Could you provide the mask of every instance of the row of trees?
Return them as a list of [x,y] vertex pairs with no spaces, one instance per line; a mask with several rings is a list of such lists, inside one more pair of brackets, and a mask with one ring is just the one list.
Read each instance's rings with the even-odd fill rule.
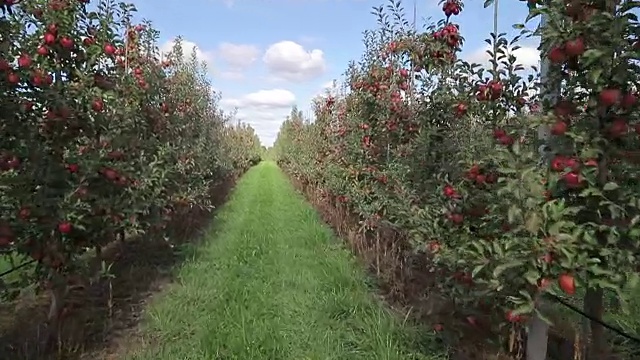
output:
[[[639,175],[638,66],[640,28],[634,13],[637,2],[529,1],[529,20],[545,15],[548,19],[532,32],[517,24],[522,33],[511,40],[496,29],[490,35],[490,65],[471,64],[458,58],[464,39],[453,19],[463,9],[461,0],[442,1],[445,18],[416,32],[404,18],[400,2],[376,9],[380,27],[365,34],[366,49],[360,61],[349,66],[344,92],[318,98],[315,103],[315,122],[306,122],[296,113],[283,122],[274,150],[281,165],[293,176],[326,191],[327,196],[358,214],[369,232],[387,226],[402,229],[419,251],[427,252],[444,272],[437,285],[459,305],[469,310],[467,321],[475,327],[481,320],[472,309],[485,309],[486,325],[495,329],[518,326],[531,316],[545,319],[539,308],[548,293],[564,296],[583,296],[586,312],[598,319],[603,318],[605,294],[625,303],[629,289],[638,282],[640,198]],[[520,39],[531,35],[542,36],[541,49],[550,69],[543,80],[536,69],[525,69],[513,56]],[[600,354],[607,347],[602,325],[591,323],[592,352]],[[484,5],[497,6],[492,0]]]
[[[17,263],[30,260],[38,265],[15,280],[40,283],[53,294],[50,321],[54,324],[64,304],[65,288],[74,276],[82,273],[86,264],[80,257],[89,249],[103,247],[118,237],[142,234],[165,226],[172,217],[192,208],[211,208],[210,193],[213,188],[230,176],[236,176],[258,161],[263,150],[251,126],[229,123],[231,119],[219,109],[218,100],[207,79],[206,65],[198,62],[194,54],[185,54],[178,38],[169,54],[159,54],[158,33],[149,23],[131,24],[134,6],[110,0],[104,0],[88,5],[89,1],[33,0],[21,2],[2,2],[4,15],[0,20],[0,249],[4,259]],[[15,289],[4,281],[3,289]]]

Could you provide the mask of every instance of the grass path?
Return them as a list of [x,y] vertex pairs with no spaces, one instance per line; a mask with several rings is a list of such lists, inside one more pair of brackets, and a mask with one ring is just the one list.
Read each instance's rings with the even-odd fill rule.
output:
[[128,359],[169,360],[221,359],[308,360],[444,359],[430,336],[389,311],[374,297],[367,275],[318,217],[312,208],[293,188],[274,163],[267,162],[254,167],[241,179],[230,200],[217,216],[215,231],[211,231],[197,256],[177,271],[177,282],[151,304],[146,315],[144,332],[147,342]]

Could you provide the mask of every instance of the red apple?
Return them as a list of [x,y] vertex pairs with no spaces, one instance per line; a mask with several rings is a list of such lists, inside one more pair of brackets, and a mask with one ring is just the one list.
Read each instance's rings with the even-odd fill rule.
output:
[[458,103],[460,104],[457,104],[456,109],[457,115],[462,116],[466,114],[467,110],[467,108],[466,104],[462,103]]
[[102,112],[104,109],[104,103],[102,99],[98,98],[97,98],[93,100],[91,106],[93,111],[98,112]]
[[551,168],[553,171],[560,172],[564,170],[566,166],[566,158],[563,156],[557,155],[552,159],[551,164]]
[[490,86],[491,90],[492,93],[496,93],[500,94],[503,90],[503,84],[499,81],[493,81]]
[[72,164],[67,164],[66,169],[71,173],[77,173],[79,170],[79,165],[74,163],[70,163]]
[[628,132],[628,126],[627,122],[623,119],[619,118],[616,118],[610,125],[608,129],[609,135],[613,138],[618,138],[624,135]]
[[28,68],[32,65],[32,61],[31,57],[27,54],[21,54],[17,61],[20,68]]
[[581,55],[584,54],[585,50],[586,50],[584,42],[585,41],[581,38],[577,38],[573,40],[571,40],[566,42],[564,46],[565,52],[568,56],[572,57],[576,57]]
[[0,71],[6,71],[11,70],[11,66],[7,60],[5,59],[0,58]]
[[608,107],[617,104],[621,100],[622,94],[619,89],[611,88],[607,88],[609,89],[604,89],[600,92],[599,97],[599,101],[600,105]]
[[19,211],[18,215],[20,219],[24,220],[28,220],[31,216],[31,212],[29,208],[25,207],[22,207]]
[[508,310],[505,315],[507,321],[511,323],[516,323],[521,321],[522,320],[522,316],[521,315],[517,315],[513,313],[513,310]]
[[11,169],[13,169],[15,170],[19,168],[21,163],[20,159],[16,156],[12,156],[6,161],[6,165]]
[[64,221],[58,224],[58,231],[63,234],[68,234],[72,232],[73,227],[71,223],[67,221]]
[[115,54],[116,53],[116,49],[113,45],[106,43],[108,44],[105,44],[103,49],[105,54],[110,55],[110,56]]
[[62,47],[68,50],[73,48],[74,42],[70,37],[65,36],[60,39],[60,43]]
[[621,101],[621,107],[628,110],[629,109],[633,107],[637,102],[637,98],[635,94],[629,93],[624,95]]
[[493,136],[495,139],[499,139],[505,136],[506,136],[506,131],[502,129],[498,128],[497,128],[493,130]]
[[514,144],[515,141],[513,137],[506,135],[504,136],[503,136],[498,139],[499,143],[505,146],[509,146]]
[[56,37],[55,35],[50,33],[46,33],[43,38],[44,42],[48,45],[52,45],[55,43]]
[[578,188],[580,185],[582,181],[580,174],[578,174],[574,172],[570,172],[565,174],[564,174],[563,178],[567,187],[572,188]]
[[455,224],[461,224],[464,220],[463,214],[455,213],[450,215],[450,220]]
[[558,121],[552,126],[551,130],[551,134],[558,136],[563,136],[566,132],[568,127],[566,122],[562,121]]
[[576,290],[575,280],[573,276],[569,274],[561,274],[558,279],[558,283],[560,287],[566,294],[570,295],[574,295]]
[[103,175],[109,180],[113,181],[117,179],[118,177],[118,173],[113,169],[110,168],[106,168],[102,170]]
[[445,185],[444,189],[443,187],[443,192],[444,196],[449,198],[453,198],[458,196],[457,191],[450,185]]
[[7,74],[7,81],[12,84],[14,85],[18,83],[19,81],[20,80],[18,75],[12,72],[11,72]]
[[549,52],[547,56],[550,61],[555,64],[561,64],[565,62],[566,60],[566,55],[564,51],[561,47],[556,46],[552,48]]

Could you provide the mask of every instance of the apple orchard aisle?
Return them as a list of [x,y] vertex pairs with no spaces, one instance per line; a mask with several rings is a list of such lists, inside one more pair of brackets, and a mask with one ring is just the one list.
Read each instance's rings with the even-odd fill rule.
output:
[[274,163],[266,162],[254,167],[240,180],[229,201],[216,217],[215,230],[211,231],[197,258],[179,270],[176,283],[147,309],[144,326],[149,341],[130,354],[129,359],[169,360],[182,359],[259,359],[272,360],[311,359],[315,360],[334,359],[443,359],[431,338],[386,309],[374,296],[362,268],[322,222],[309,204],[299,195]]

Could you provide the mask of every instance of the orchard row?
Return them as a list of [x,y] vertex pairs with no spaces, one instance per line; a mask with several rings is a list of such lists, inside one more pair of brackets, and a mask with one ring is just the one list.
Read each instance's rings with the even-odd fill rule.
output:
[[184,54],[180,40],[176,40],[170,53],[160,54],[157,43],[158,33],[148,24],[131,24],[134,6],[109,1],[96,2],[69,0],[4,2],[5,15],[0,19],[0,201],[0,252],[15,263],[34,261],[35,273],[28,273],[28,281],[40,280],[58,295],[72,276],[80,272],[84,262],[79,259],[88,249],[103,247],[117,238],[159,231],[174,217],[195,208],[210,208],[211,191],[228,177],[236,176],[260,159],[262,148],[252,127],[229,124],[230,118],[219,109],[218,100],[206,78],[206,68],[196,60],[195,54]]
[[[540,50],[551,67],[543,83],[536,69],[525,69],[513,56],[519,39],[508,39],[497,31],[490,36],[492,62],[487,66],[467,63],[458,57],[464,40],[453,18],[463,10],[461,1],[447,0],[442,4],[445,18],[419,33],[401,23],[403,10],[394,4],[378,10],[380,28],[365,37],[366,50],[359,63],[348,68],[344,93],[320,97],[315,104],[315,123],[306,123],[294,115],[283,124],[275,148],[280,163],[290,174],[323,190],[328,198],[358,214],[369,232],[381,227],[399,228],[444,271],[437,284],[464,309],[485,309],[479,312],[469,310],[467,321],[474,326],[482,322],[498,331],[505,325],[520,324],[532,314],[547,293],[601,299],[604,293],[619,297],[638,279],[640,205],[638,120],[639,28],[633,12],[638,3],[626,2],[605,5],[581,1],[528,1],[529,18],[549,17],[547,23],[534,32],[543,38]],[[606,339],[602,335],[594,324],[593,338]],[[602,303],[593,315],[600,318]],[[523,36],[532,32],[519,26]]]

